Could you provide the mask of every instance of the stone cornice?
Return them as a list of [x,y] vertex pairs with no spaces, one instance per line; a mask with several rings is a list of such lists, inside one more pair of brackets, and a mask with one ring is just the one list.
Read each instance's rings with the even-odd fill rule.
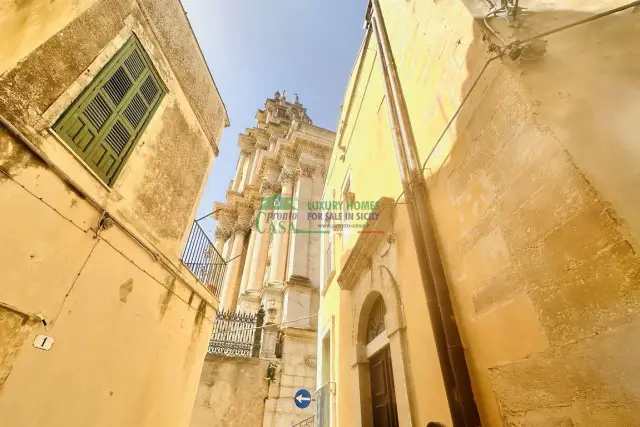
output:
[[286,327],[282,329],[284,333],[284,339],[293,339],[297,341],[316,342],[317,338],[317,331],[310,329],[303,329],[291,327]]
[[291,290],[297,291],[314,293],[318,293],[318,289],[313,286],[309,278],[300,276],[291,276],[288,281],[286,281],[282,291],[286,293]]
[[360,233],[358,238],[353,248],[350,252],[343,266],[337,279],[338,284],[342,290],[351,290],[353,287],[360,273],[369,266],[371,262],[371,258],[393,225],[393,211],[395,207],[395,203],[392,198],[384,197],[378,200],[380,208],[377,219],[371,219],[367,221],[367,225],[364,229],[370,231],[367,233]]

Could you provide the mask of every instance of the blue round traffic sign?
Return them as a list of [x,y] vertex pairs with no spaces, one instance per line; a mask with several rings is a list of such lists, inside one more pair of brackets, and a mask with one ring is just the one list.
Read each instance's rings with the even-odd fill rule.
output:
[[311,394],[309,390],[305,389],[300,389],[295,393],[294,397],[294,401],[296,406],[301,409],[307,408],[311,403]]

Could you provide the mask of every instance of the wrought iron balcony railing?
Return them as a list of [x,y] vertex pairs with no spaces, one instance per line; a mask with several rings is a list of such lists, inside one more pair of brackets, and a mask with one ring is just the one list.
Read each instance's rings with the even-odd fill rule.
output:
[[264,322],[265,312],[262,306],[256,314],[251,313],[233,312],[221,310],[216,315],[216,320],[207,353],[228,356],[259,357],[262,332],[262,327]]
[[226,262],[218,252],[209,238],[196,221],[194,222],[191,230],[182,256],[182,260],[185,266],[219,299],[221,289],[226,269]]

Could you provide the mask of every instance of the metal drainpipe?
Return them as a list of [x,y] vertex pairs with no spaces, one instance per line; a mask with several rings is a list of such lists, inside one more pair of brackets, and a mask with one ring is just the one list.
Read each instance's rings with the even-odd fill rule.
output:
[[455,317],[446,279],[429,214],[429,203],[424,179],[408,113],[380,7],[378,0],[372,0],[370,5],[371,21],[377,39],[380,61],[385,82],[385,89],[400,172],[403,183],[411,227],[427,303],[452,419],[455,427],[476,427],[481,424],[471,385],[470,377]]

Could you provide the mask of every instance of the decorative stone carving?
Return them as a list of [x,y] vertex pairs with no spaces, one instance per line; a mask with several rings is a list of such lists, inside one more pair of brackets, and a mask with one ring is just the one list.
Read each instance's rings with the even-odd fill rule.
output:
[[280,191],[281,186],[278,183],[263,179],[261,183],[260,190],[261,195],[264,197],[268,197],[272,196]]
[[287,184],[292,184],[294,183],[296,178],[296,174],[293,172],[291,172],[283,170],[280,175],[279,178],[278,182],[283,186]]
[[317,357],[314,355],[306,355],[304,358],[304,363],[308,366],[315,368],[317,364]]
[[267,312],[268,316],[267,321],[269,323],[274,323],[276,317],[278,312],[275,301],[274,300],[270,300],[268,305],[269,305]]
[[344,197],[344,201],[348,203],[354,203],[355,201],[355,193],[351,192],[345,192]]
[[252,204],[245,201],[242,201],[245,203],[238,203],[237,208],[238,212],[237,223],[235,229],[236,233],[240,232],[245,233],[250,232],[253,221],[254,213]]
[[234,232],[237,233],[244,234],[248,233],[251,229],[252,228],[251,223],[246,223],[242,222],[244,223],[238,223],[235,227]]
[[298,168],[296,171],[297,173],[300,177],[311,178],[315,172],[316,168],[315,166],[306,164],[299,164]]
[[221,227],[217,227],[215,232],[215,236],[216,240],[220,239],[223,241],[227,241],[231,235],[232,233],[230,229],[225,228]]

